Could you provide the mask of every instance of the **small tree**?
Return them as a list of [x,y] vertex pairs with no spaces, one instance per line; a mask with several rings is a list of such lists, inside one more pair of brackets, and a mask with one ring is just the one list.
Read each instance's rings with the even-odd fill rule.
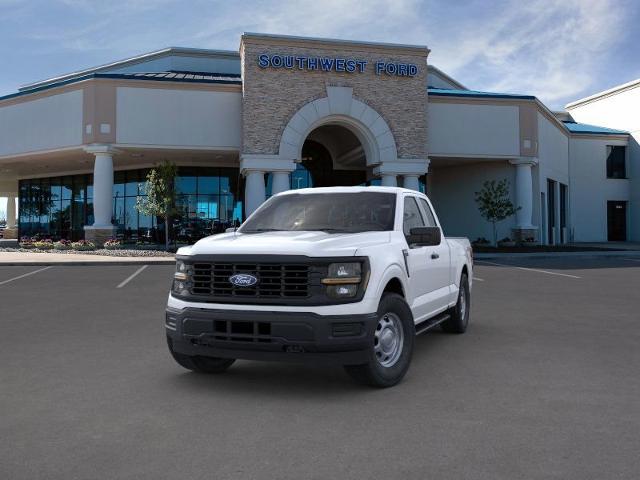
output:
[[169,161],[165,161],[149,171],[146,178],[147,184],[143,187],[146,197],[138,196],[137,198],[136,209],[144,215],[160,217],[164,219],[165,223],[165,249],[169,250],[169,220],[175,213],[176,196],[175,185],[175,178],[177,175],[177,166]]
[[520,208],[514,206],[509,197],[509,185],[508,180],[504,179],[497,182],[494,180],[484,182],[483,187],[479,192],[475,192],[475,200],[478,205],[478,208],[482,217],[492,224],[493,238],[493,245],[497,245],[497,229],[496,224],[515,214]]

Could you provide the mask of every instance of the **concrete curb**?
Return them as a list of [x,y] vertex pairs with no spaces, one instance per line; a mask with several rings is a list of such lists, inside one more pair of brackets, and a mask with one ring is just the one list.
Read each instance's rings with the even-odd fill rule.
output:
[[520,259],[562,258],[589,257],[603,258],[612,257],[627,257],[640,258],[640,251],[636,250],[624,250],[622,251],[594,251],[572,252],[541,252],[519,253],[480,253],[474,254],[474,259],[478,260],[489,259],[507,259],[511,258]]

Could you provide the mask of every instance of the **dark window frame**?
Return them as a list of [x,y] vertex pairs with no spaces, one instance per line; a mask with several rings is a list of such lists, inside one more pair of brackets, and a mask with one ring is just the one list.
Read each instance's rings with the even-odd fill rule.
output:
[[627,172],[627,147],[622,145],[606,145],[606,179],[628,179]]

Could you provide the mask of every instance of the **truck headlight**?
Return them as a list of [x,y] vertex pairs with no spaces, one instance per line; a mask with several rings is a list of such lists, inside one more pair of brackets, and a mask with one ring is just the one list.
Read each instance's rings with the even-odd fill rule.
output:
[[358,290],[358,286],[362,281],[362,268],[361,263],[357,262],[333,263],[328,266],[328,276],[322,280],[322,284],[327,285],[327,295],[333,298],[348,298],[356,296]]
[[172,292],[177,294],[184,295],[189,294],[188,290],[190,285],[189,280],[189,268],[187,264],[180,260],[176,261],[176,270],[174,276],[172,287]]

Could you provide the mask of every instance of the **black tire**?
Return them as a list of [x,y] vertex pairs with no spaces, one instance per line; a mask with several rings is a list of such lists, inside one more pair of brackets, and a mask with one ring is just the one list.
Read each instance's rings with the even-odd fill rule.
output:
[[389,357],[378,358],[382,355],[380,351],[376,352],[378,341],[376,335],[372,340],[369,353],[370,359],[368,363],[362,365],[344,366],[347,373],[357,381],[374,387],[385,388],[395,385],[402,380],[409,368],[412,356],[415,334],[412,312],[402,296],[392,293],[384,293],[380,302],[377,313],[380,320],[376,328],[377,332],[383,331],[384,322],[389,322],[390,316],[395,327],[402,328],[402,339],[401,346],[396,351],[397,358],[393,364],[386,366],[381,362],[390,361]]
[[461,334],[465,332],[469,324],[470,306],[470,297],[468,277],[466,273],[462,273],[460,281],[458,300],[455,306],[448,311],[450,318],[442,323],[441,322],[441,327],[445,332],[450,333]]
[[178,364],[186,369],[199,373],[216,374],[225,372],[235,361],[235,359],[231,359],[199,356],[191,356],[175,352],[173,348],[173,341],[167,336],[167,341],[170,353],[174,359]]

